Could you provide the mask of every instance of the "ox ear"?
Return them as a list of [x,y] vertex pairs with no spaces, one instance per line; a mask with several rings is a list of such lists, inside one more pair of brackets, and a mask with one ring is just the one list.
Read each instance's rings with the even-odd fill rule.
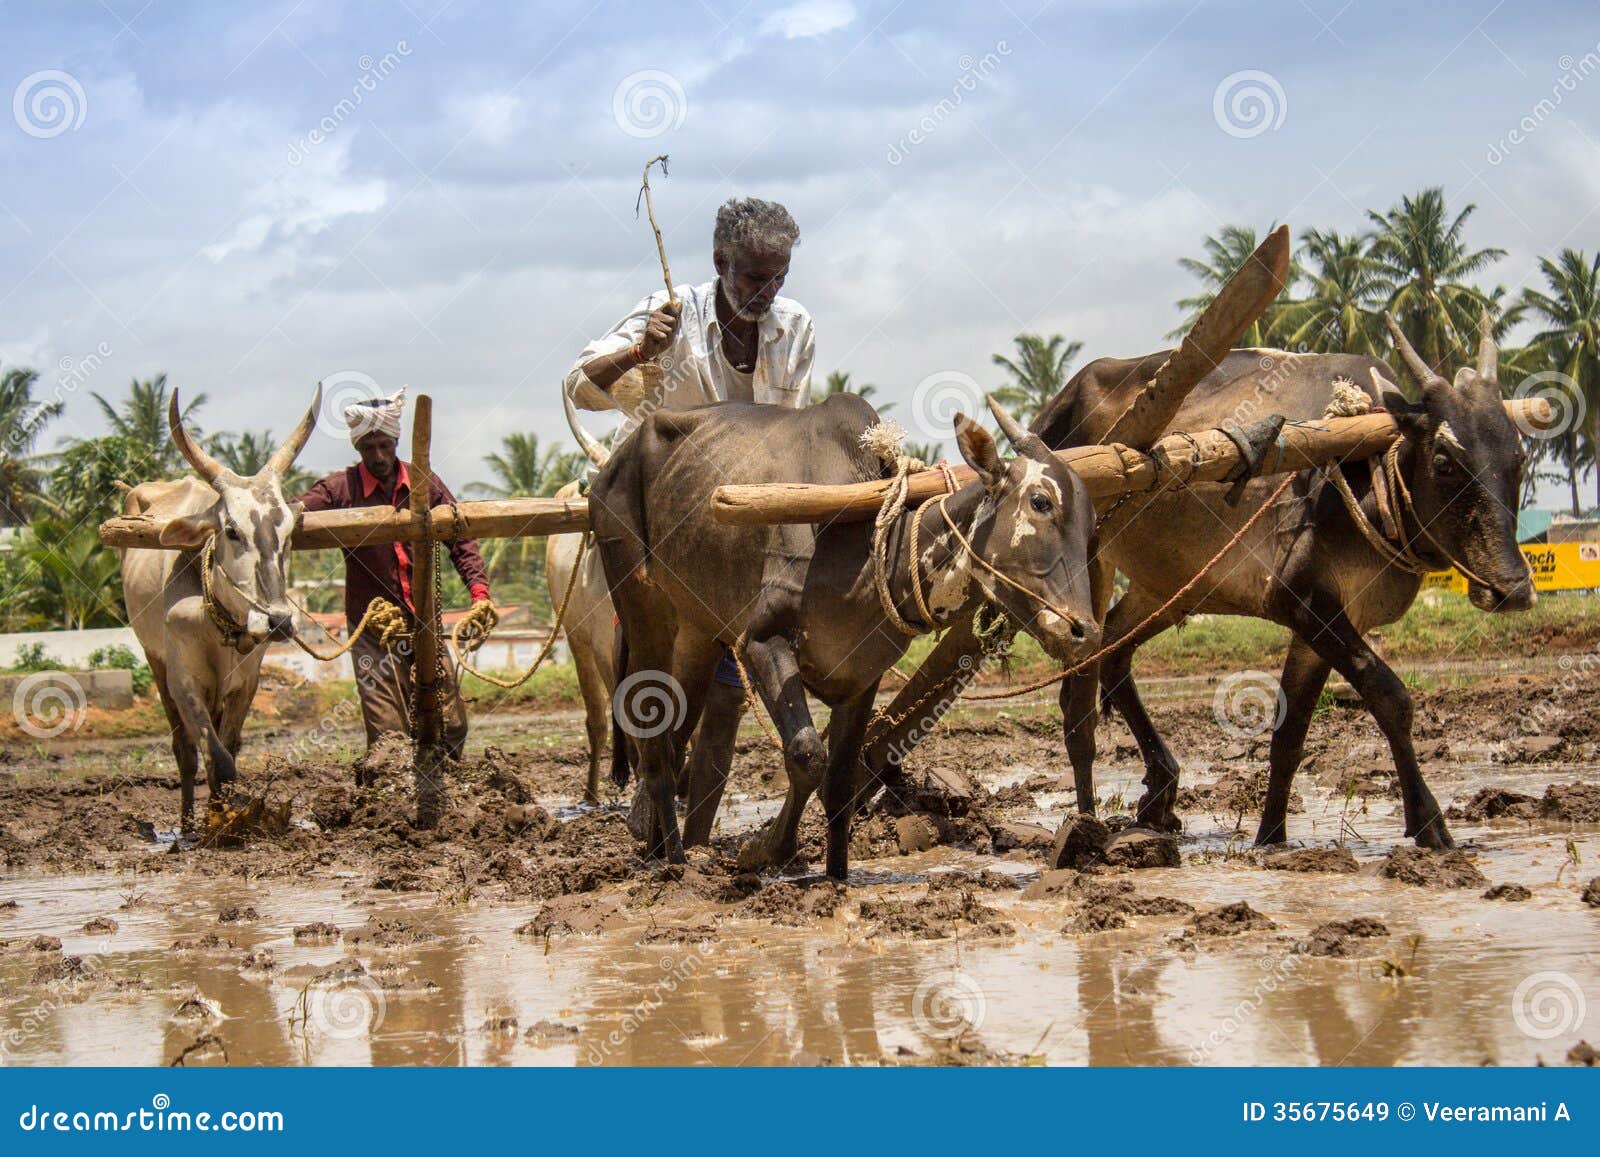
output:
[[1371,379],[1379,398],[1379,404],[1387,411],[1398,416],[1410,410],[1410,403],[1398,386],[1386,378],[1375,366],[1370,371]]
[[170,520],[161,530],[159,540],[162,547],[189,550],[199,549],[215,533],[216,527],[215,521],[209,513],[187,515]]
[[954,420],[957,444],[964,460],[976,471],[987,490],[992,491],[998,488],[1005,476],[1005,469],[992,436],[980,425],[961,413],[956,413]]

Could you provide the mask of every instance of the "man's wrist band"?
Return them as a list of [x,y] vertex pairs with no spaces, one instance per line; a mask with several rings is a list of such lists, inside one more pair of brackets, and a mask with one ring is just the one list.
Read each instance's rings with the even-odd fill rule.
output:
[[646,360],[644,355],[642,343],[636,343],[631,347],[630,352],[633,361],[636,365],[641,364]]

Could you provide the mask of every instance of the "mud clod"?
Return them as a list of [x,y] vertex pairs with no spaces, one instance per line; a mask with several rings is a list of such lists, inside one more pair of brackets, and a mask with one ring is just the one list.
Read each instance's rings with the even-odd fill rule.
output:
[[1113,836],[1104,846],[1101,853],[1107,864],[1135,869],[1178,867],[1182,861],[1177,839],[1172,835],[1135,827],[1126,829]]
[[1577,823],[1591,823],[1600,822],[1600,784],[1582,783],[1573,783],[1564,785],[1549,785],[1539,807],[1544,818]]
[[92,918],[82,926],[82,933],[89,935],[107,935],[117,933],[119,926],[117,921],[108,916],[98,916]]
[[1410,846],[1404,846],[1393,849],[1379,870],[1381,876],[1416,886],[1437,889],[1487,887],[1490,883],[1466,854],[1455,850],[1443,852],[1432,849]]
[[1580,897],[1583,903],[1592,906],[1600,907],[1600,875],[1589,881]]
[[874,922],[868,937],[893,936],[924,940],[943,939],[959,933],[964,938],[1014,936],[1015,927],[1001,918],[1001,913],[977,901],[971,891],[943,887],[925,898],[910,900],[885,899],[861,901],[860,910],[862,920]]
[[767,885],[751,899],[733,909],[732,915],[744,918],[762,919],[785,925],[806,926],[815,920],[834,916],[847,894],[845,887],[836,881],[819,878],[805,881],[778,881]]
[[1067,817],[1057,829],[1046,862],[1051,869],[1080,868],[1099,862],[1103,848],[1111,834],[1105,824],[1094,817],[1081,813]]
[[1297,942],[1291,950],[1297,954],[1330,957],[1352,957],[1362,954],[1362,942],[1389,936],[1389,929],[1379,920],[1372,917],[1358,917],[1351,920],[1329,922],[1316,927],[1307,940]]
[[1533,892],[1523,885],[1514,883],[1501,883],[1493,886],[1483,893],[1482,899],[1517,902],[1533,899]]
[[581,1034],[578,1027],[548,1020],[540,1020],[529,1027],[524,1034],[524,1040],[535,1047],[550,1047],[574,1042]]
[[293,930],[293,940],[298,945],[307,945],[331,943],[339,938],[340,930],[335,924],[319,921],[297,926]]
[[1199,914],[1192,918],[1189,923],[1195,933],[1204,936],[1230,936],[1251,931],[1276,929],[1277,925],[1270,919],[1251,908],[1247,903],[1241,901]]
[[1263,863],[1267,869],[1294,872],[1322,872],[1344,874],[1355,874],[1360,866],[1349,848],[1337,847],[1317,847],[1296,849],[1267,856]]
[[230,924],[245,921],[254,921],[259,919],[259,914],[253,906],[229,905],[218,913],[218,924]]
[[1469,802],[1462,813],[1464,818],[1473,822],[1506,817],[1524,819],[1534,819],[1540,814],[1540,801],[1533,797],[1498,787],[1486,787],[1478,791]]

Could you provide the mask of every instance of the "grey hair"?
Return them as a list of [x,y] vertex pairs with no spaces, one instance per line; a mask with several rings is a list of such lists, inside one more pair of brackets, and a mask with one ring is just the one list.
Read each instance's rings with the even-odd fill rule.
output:
[[799,242],[800,229],[786,208],[779,203],[753,198],[734,198],[724,203],[717,212],[713,240],[713,254],[719,258],[740,251],[772,252],[788,250]]

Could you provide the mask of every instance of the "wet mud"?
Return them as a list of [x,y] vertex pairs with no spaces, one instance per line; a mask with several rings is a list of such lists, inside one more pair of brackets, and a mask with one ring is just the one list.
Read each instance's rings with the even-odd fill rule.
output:
[[[404,745],[291,762],[264,744],[242,760],[242,799],[189,839],[176,834],[177,779],[158,758],[132,759],[103,744],[91,758],[7,751],[0,789],[0,1043],[6,1063],[221,1064],[1195,1064],[1584,1063],[1586,1040],[1600,1039],[1593,998],[1552,1029],[1528,982],[1600,992],[1600,880],[1581,870],[1600,859],[1600,753],[1593,714],[1550,682],[1524,676],[1418,693],[1417,732],[1429,784],[1450,812],[1458,850],[1433,853],[1406,840],[1386,747],[1365,713],[1337,703],[1314,722],[1289,821],[1290,846],[1263,850],[1251,846],[1265,780],[1266,741],[1223,734],[1206,699],[1162,703],[1151,710],[1185,769],[1176,835],[1132,824],[1143,769],[1124,726],[1103,724],[1095,817],[1081,815],[1053,713],[1043,700],[959,715],[917,754],[897,790],[856,822],[848,886],[820,877],[825,828],[814,804],[802,826],[799,860],[782,871],[741,871],[737,849],[778,811],[785,774],[770,744],[750,727],[712,843],[675,867],[642,856],[620,795],[597,808],[580,804],[586,765],[580,725],[569,718],[499,726],[452,773],[445,822],[428,833],[412,827],[411,767]],[[1520,723],[1533,704],[1549,704],[1534,737]]]

